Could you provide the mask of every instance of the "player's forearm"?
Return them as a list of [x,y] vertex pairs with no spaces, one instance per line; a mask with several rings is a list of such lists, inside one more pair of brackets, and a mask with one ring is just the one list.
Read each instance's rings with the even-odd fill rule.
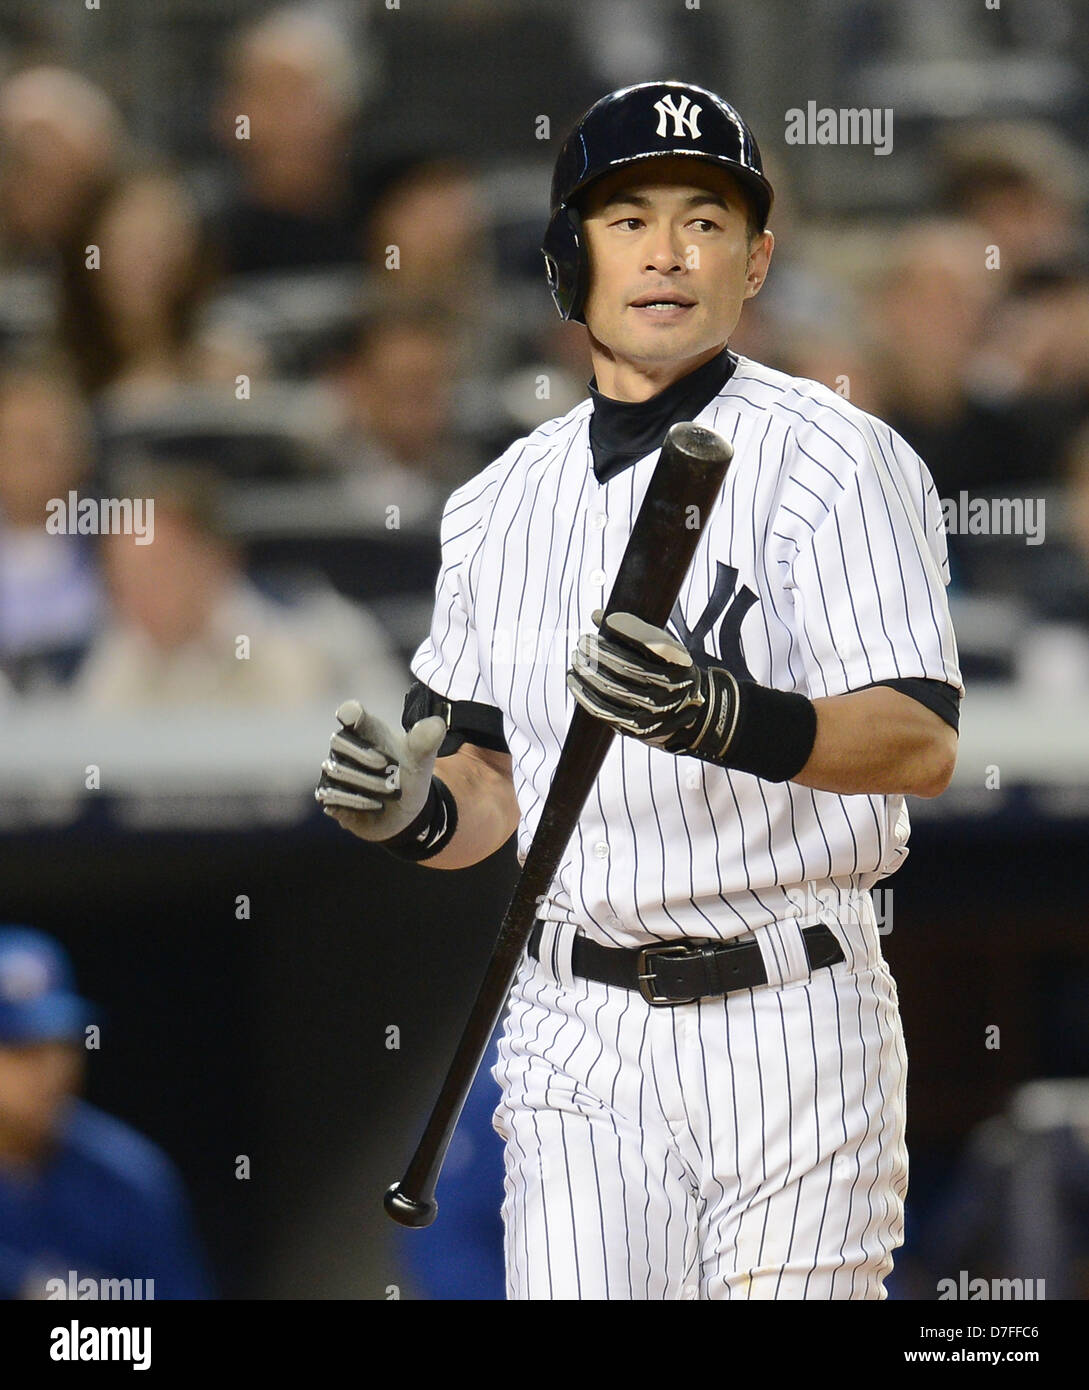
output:
[[842,794],[868,794],[936,796],[943,792],[951,779],[956,760],[957,734],[942,718],[914,699],[886,686],[812,701],[817,713],[817,732],[810,758],[792,780],[810,788]]
[[460,869],[479,863],[502,847],[517,828],[520,814],[512,783],[508,778],[463,750],[435,762],[434,773],[450,789],[457,806],[457,829],[448,844],[439,853],[421,862],[426,867],[444,869]]

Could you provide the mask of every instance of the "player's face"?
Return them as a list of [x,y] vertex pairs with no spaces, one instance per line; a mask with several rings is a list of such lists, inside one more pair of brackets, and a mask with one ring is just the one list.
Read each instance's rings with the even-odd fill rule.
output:
[[719,351],[736,325],[744,302],[758,291],[767,272],[774,238],[767,232],[749,241],[747,230],[748,206],[740,186],[727,171],[699,160],[672,157],[641,162],[621,168],[592,186],[583,209],[583,227],[590,267],[589,288],[584,313],[595,351],[649,370],[670,363],[692,364]]
[[82,1075],[82,1052],[78,1046],[65,1041],[47,1041],[20,1045],[0,1045],[0,1148],[32,1153],[47,1141],[63,1108],[78,1089]]

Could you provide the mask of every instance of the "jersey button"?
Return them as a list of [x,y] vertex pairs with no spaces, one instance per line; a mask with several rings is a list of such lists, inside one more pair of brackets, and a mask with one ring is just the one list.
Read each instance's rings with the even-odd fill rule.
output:
[[598,587],[604,586],[607,577],[604,569],[595,569],[589,576],[590,583]]
[[607,858],[609,854],[609,848],[607,843],[603,841],[595,844],[593,851],[596,858],[601,859]]
[[602,530],[606,527],[608,519],[606,514],[598,512],[594,514],[592,520],[593,529],[598,531]]

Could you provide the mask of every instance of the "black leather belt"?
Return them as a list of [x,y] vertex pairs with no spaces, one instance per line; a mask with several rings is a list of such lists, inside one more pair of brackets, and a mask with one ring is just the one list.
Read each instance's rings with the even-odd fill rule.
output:
[[[769,983],[758,942],[691,939],[638,948],[605,947],[579,934],[575,939],[572,951],[572,972],[579,977],[640,992],[647,1002],[656,1006],[673,1006]],[[826,925],[817,925],[801,929],[810,968],[815,970],[838,963],[845,958],[838,940]],[[536,920],[527,947],[532,958],[538,961],[543,922]]]

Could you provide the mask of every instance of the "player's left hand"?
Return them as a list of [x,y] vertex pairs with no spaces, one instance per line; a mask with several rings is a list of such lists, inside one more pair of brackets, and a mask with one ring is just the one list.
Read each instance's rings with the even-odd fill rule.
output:
[[720,667],[701,668],[695,664],[689,651],[670,633],[625,612],[612,613],[603,619],[602,610],[595,610],[591,618],[599,631],[581,635],[567,677],[567,686],[582,707],[624,734],[672,752],[717,761],[725,756],[736,726],[739,700],[738,683],[730,672]]

